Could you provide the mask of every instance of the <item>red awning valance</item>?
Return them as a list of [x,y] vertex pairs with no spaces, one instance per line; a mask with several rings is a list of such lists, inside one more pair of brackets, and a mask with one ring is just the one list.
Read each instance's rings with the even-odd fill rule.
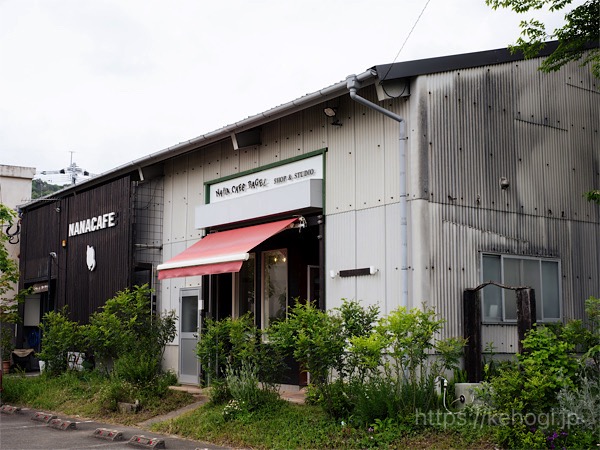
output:
[[287,228],[298,219],[293,218],[285,220],[225,231],[210,234],[165,263],[158,265],[159,279],[237,272],[241,269],[242,263],[249,258],[249,251],[270,237]]

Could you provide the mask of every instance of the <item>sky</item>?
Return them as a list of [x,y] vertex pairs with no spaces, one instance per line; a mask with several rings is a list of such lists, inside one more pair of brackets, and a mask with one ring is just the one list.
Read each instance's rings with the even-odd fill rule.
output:
[[[507,10],[493,10],[482,0],[235,0],[0,0],[0,164],[37,168],[37,172],[62,170],[72,162],[93,174],[99,174],[142,157],[249,117],[336,83],[375,65],[500,48],[514,43],[519,35],[519,22],[533,15],[518,15]],[[561,23],[563,14],[541,13],[552,29]],[[39,176],[46,181],[61,184],[69,182],[67,176]]]

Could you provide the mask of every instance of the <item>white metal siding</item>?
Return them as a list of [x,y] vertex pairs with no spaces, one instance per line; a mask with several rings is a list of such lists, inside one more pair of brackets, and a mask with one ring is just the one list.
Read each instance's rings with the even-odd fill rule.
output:
[[323,114],[323,105],[318,105],[303,112],[303,118],[304,126],[302,130],[303,148],[304,152],[309,152],[312,150],[318,150],[327,147],[327,135],[329,124],[328,118]]
[[343,270],[356,268],[356,247],[357,243],[356,224],[356,212],[353,211],[345,213],[327,216],[326,223],[326,238],[325,242],[326,248],[326,294],[327,292],[326,305],[327,309],[331,309],[341,305],[341,299],[345,298],[349,300],[361,300],[356,297],[356,277],[342,278],[338,276],[330,277],[330,271],[338,272]]
[[326,164],[326,214],[333,214],[356,210],[356,158],[354,134],[355,122],[352,115],[353,107],[349,98],[341,97],[337,115],[343,126],[327,126],[327,144],[328,150]]
[[372,266],[379,271],[373,275],[356,276],[356,299],[361,301],[364,306],[371,305],[378,305],[381,311],[386,311],[385,282],[388,272],[386,265],[386,251],[397,251],[387,246],[386,238],[386,207],[381,207],[359,210],[356,215],[356,266],[348,269],[370,268]]
[[280,130],[281,134],[280,139],[281,158],[283,160],[303,155],[303,146],[302,139],[304,127],[303,120],[303,112],[298,112],[281,121],[281,126]]
[[385,206],[385,269],[384,273],[385,277],[385,297],[381,306],[381,313],[385,315],[399,307],[402,288],[400,281],[401,266],[400,261],[400,212],[399,203],[394,203]]
[[[380,113],[358,103],[354,103],[354,128],[356,176],[356,192],[355,205],[356,209],[372,208],[383,205],[385,201],[384,191],[385,181],[384,173],[385,163],[385,151],[383,129],[383,120],[394,122],[393,120],[384,116]],[[370,101],[376,101],[375,93],[371,90],[361,94]]]

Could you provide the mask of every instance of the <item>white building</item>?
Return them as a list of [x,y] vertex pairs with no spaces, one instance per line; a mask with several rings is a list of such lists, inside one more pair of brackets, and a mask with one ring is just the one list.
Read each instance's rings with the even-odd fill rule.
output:
[[[36,172],[35,168],[4,165],[0,165],[0,203],[12,209],[16,212],[17,206],[31,200],[32,186],[32,180]],[[3,223],[1,233],[9,235],[10,239],[6,246],[9,258],[18,263],[18,259],[20,247],[19,242],[20,225],[17,217],[13,223]],[[16,293],[16,284],[14,289],[6,294],[6,298],[13,298]]]
[[[180,318],[178,338],[167,348],[165,365],[177,371],[181,382],[198,382],[198,367],[194,352],[200,313],[220,318],[253,310],[257,325],[265,327],[297,298],[315,300],[324,308],[336,308],[344,297],[379,306],[383,315],[400,306],[432,305],[447,322],[446,336],[463,335],[463,292],[491,279],[511,285],[529,285],[535,289],[538,321],[561,321],[584,316],[584,299],[600,292],[600,207],[585,200],[582,193],[600,186],[599,103],[598,82],[587,69],[571,63],[552,75],[537,71],[541,58],[527,61],[504,49],[377,66],[346,80],[257,115],[127,164],[70,190],[89,189],[120,177],[128,177],[149,200],[132,246],[161,279],[155,282],[159,310],[175,309]],[[488,286],[482,298],[482,341],[493,343],[498,353],[515,353],[517,346],[515,299],[511,292]],[[296,372],[288,381],[301,382]]]

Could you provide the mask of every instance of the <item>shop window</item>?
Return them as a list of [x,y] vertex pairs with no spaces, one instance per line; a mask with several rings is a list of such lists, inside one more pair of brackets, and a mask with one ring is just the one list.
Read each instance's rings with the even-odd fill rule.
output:
[[256,313],[256,308],[255,304],[256,300],[256,278],[255,274],[256,264],[255,265],[256,257],[255,253],[250,253],[249,259],[245,261],[239,273],[238,284],[237,310],[236,311],[237,317],[240,317],[248,313],[249,313],[254,317]]
[[[482,259],[482,281],[494,281],[509,286],[531,286],[535,291],[537,321],[556,321],[561,319],[560,284],[560,262],[556,260],[505,255],[483,254]],[[495,286],[488,286],[483,289],[482,298],[482,314],[484,322],[516,322],[517,318],[516,299],[516,292]]]
[[288,281],[287,250],[285,249],[273,250],[262,252],[262,266],[263,270],[262,285],[262,326],[265,330],[272,322],[284,319],[286,314],[287,304]]

